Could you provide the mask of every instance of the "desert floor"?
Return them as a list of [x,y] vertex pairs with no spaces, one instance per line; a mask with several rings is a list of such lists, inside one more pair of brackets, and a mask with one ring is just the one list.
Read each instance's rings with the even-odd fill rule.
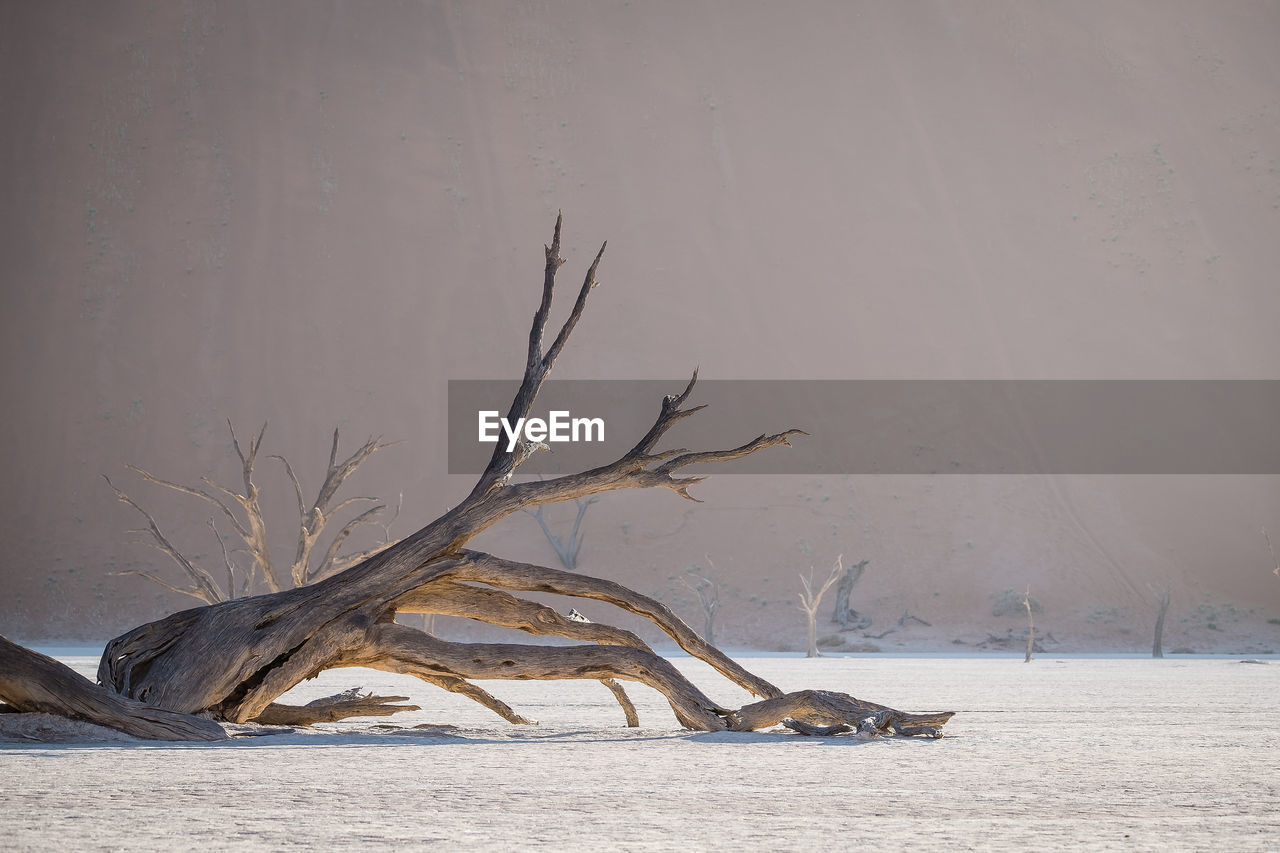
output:
[[[627,730],[608,690],[594,681],[488,683],[490,689],[542,725],[517,729],[467,701],[408,679],[364,670],[335,670],[297,688],[287,698],[305,701],[353,686],[411,696],[423,710],[381,720],[357,720],[209,746],[91,740],[92,730],[61,725],[69,743],[39,745],[12,734],[0,746],[0,834],[7,849],[317,849],[400,844],[458,849],[614,849],[637,850],[900,848],[916,850],[1179,849],[1273,850],[1280,822],[1280,659],[1042,657],[1026,665],[1019,657],[795,657],[746,657],[746,665],[786,689],[813,687],[844,691],[909,710],[956,710],[943,739],[809,739],[791,733],[713,734],[680,731],[659,693],[630,685],[643,727]],[[676,656],[675,662],[716,699],[733,707],[749,698],[698,661]],[[88,675],[97,663],[88,649],[59,657]],[[457,728],[414,728],[444,722]]]

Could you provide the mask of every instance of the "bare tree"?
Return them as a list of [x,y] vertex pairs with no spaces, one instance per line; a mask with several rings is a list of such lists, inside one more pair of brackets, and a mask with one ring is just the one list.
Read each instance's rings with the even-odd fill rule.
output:
[[705,572],[700,570],[695,573],[696,583],[691,583],[687,577],[680,578],[683,582],[697,597],[704,616],[704,628],[703,635],[707,642],[714,645],[714,637],[715,619],[719,602],[719,585],[713,573],[715,568],[709,556],[705,556],[711,571]]
[[[688,490],[704,477],[681,474],[688,467],[729,461],[788,443],[798,430],[763,435],[725,450],[656,449],[672,426],[703,408],[686,405],[696,385],[697,371],[681,393],[665,397],[652,427],[620,458],[590,470],[541,481],[518,481],[514,475],[533,449],[526,441],[509,452],[499,443],[471,492],[441,517],[347,570],[305,586],[198,607],[143,625],[109,642],[97,670],[101,684],[151,706],[233,722],[253,721],[274,713],[319,714],[333,708],[285,709],[274,700],[299,682],[333,667],[365,666],[402,673],[474,699],[515,724],[529,722],[471,679],[610,679],[638,681],[662,692],[682,725],[701,730],[747,730],[774,725],[787,718],[815,726],[843,725],[873,718],[875,731],[933,735],[952,713],[909,715],[844,695],[811,691],[786,694],[711,646],[663,604],[611,581],[511,560],[467,548],[468,542],[493,524],[521,510],[618,489],[662,487],[694,501]],[[632,632],[601,623],[575,621],[508,591],[545,592],[609,602],[651,621],[691,654],[764,701],[734,710],[720,706]],[[547,248],[541,301],[533,317],[523,378],[506,416],[509,424],[527,416],[544,381],[582,315],[605,248],[594,259],[564,323],[547,344],[546,334],[556,274],[562,266],[560,218]],[[502,626],[580,641],[574,645],[452,643],[394,621],[400,612],[455,614]]]
[[835,593],[835,606],[831,620],[840,625],[840,630],[859,630],[869,627],[871,623],[870,618],[859,614],[856,610],[851,609],[850,598],[853,587],[860,579],[869,563],[866,558],[847,567],[839,578]]
[[1034,625],[1032,611],[1032,601],[1029,592],[1029,585],[1023,599],[1023,604],[1027,613],[1028,625],[1028,636],[1027,645],[1024,662],[1031,662],[1035,639]]
[[1157,618],[1155,623],[1152,656],[1156,658],[1163,658],[1162,639],[1166,614],[1170,601],[1170,587],[1164,586],[1157,595]]
[[814,582],[811,569],[809,577],[800,576],[804,591],[799,594],[802,608],[806,613],[808,620],[808,644],[806,656],[811,658],[821,656],[817,646],[817,613],[823,596],[832,585],[836,583],[843,571],[842,564],[842,554],[836,560],[828,577],[815,594],[814,589]]
[[1278,558],[1269,536],[1265,528],[1262,528],[1262,534],[1267,544],[1272,561],[1276,563],[1276,567],[1273,571],[1273,573],[1280,577],[1280,558]]
[[578,498],[573,501],[578,509],[567,541],[562,539],[552,532],[544,517],[544,508],[541,504],[533,510],[524,510],[533,517],[552,546],[564,568],[571,571],[577,571],[578,559],[585,533],[582,528],[582,523],[589,506],[597,502],[597,497]]
[[[295,489],[299,512],[299,531],[295,557],[287,575],[282,575],[273,564],[266,522],[259,501],[259,492],[253,478],[254,467],[267,427],[266,422],[245,452],[229,420],[232,445],[241,463],[242,493],[203,477],[203,487],[192,487],[159,478],[136,466],[126,466],[148,482],[201,499],[216,508],[240,538],[252,562],[247,570],[236,565],[213,518],[208,523],[219,544],[226,580],[220,585],[211,573],[180,552],[161,530],[151,514],[104,476],[119,500],[133,507],[147,521],[147,529],[132,532],[149,535],[151,545],[169,556],[186,576],[190,586],[179,587],[157,575],[141,570],[125,570],[113,574],[140,576],[179,593],[195,597],[208,604],[236,599],[250,593],[259,579],[269,592],[278,592],[291,586],[304,586],[347,569],[385,548],[390,541],[390,524],[399,515],[399,503],[391,521],[383,525],[383,545],[350,554],[341,553],[349,536],[361,526],[374,524],[385,507],[377,498],[358,496],[334,502],[343,484],[373,453],[393,445],[371,438],[345,460],[338,460],[339,430],[334,430],[328,468],[315,500],[307,506],[299,480],[288,460],[277,455]],[[336,515],[356,503],[375,503],[345,523],[336,533],[318,563],[312,558],[316,542]]]

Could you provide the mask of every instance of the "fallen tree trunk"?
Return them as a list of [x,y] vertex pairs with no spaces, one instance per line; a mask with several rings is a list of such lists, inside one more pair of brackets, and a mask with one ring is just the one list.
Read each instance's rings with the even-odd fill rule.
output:
[[151,706],[121,696],[94,684],[58,661],[18,645],[0,635],[0,700],[17,712],[46,713],[89,722],[114,729],[138,738],[174,741],[213,741],[227,739],[227,733],[215,721]]
[[[445,515],[347,570],[304,586],[183,611],[135,629],[108,643],[98,668],[99,681],[128,697],[182,713],[204,713],[229,722],[280,720],[285,713],[275,699],[298,683],[330,668],[360,666],[407,674],[475,700],[513,723],[530,722],[470,679],[598,679],[614,692],[633,726],[639,720],[618,681],[636,681],[661,691],[684,727],[709,731],[778,724],[769,714],[735,712],[716,703],[632,633],[606,625],[569,619],[510,591],[545,592],[604,601],[650,620],[690,653],[751,693],[769,699],[785,699],[778,688],[744,669],[697,634],[664,605],[617,583],[466,550],[467,541],[510,514],[558,501],[577,500],[608,490],[661,487],[694,501],[687,489],[704,478],[679,474],[686,467],[732,460],[788,442],[799,430],[760,436],[734,448],[698,452],[655,449],[670,427],[703,407],[684,407],[698,381],[696,371],[681,394],[664,398],[654,423],[632,449],[614,462],[580,473],[515,483],[517,468],[537,447],[523,440],[510,451],[500,441],[470,494]],[[605,247],[592,262],[567,319],[548,345],[544,338],[560,257],[560,219],[546,254],[542,298],[531,325],[524,376],[505,419],[512,424],[528,416],[541,386],[583,312]],[[398,612],[459,615],[532,633],[583,641],[583,645],[555,646],[450,642],[395,622]]]

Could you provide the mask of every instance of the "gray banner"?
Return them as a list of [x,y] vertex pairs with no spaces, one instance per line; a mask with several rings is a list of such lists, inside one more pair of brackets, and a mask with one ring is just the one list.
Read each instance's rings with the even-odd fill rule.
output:
[[[774,448],[705,470],[718,473],[846,474],[1280,474],[1280,380],[1083,381],[709,380],[698,383],[687,405],[708,404],[708,408],[674,426],[658,447],[706,450],[735,447],[763,434],[799,428],[811,435],[794,437],[792,448]],[[548,422],[547,452],[536,452],[520,469],[521,474],[553,475],[576,472],[612,461],[627,452],[653,424],[665,395],[681,393],[687,380],[565,380],[547,382],[531,415]],[[487,464],[495,444],[479,441],[481,412],[489,412],[488,431],[506,447],[510,440],[496,417],[504,416],[519,383],[494,380],[449,381],[449,472],[478,475]],[[603,422],[603,441],[598,439],[595,418]]]

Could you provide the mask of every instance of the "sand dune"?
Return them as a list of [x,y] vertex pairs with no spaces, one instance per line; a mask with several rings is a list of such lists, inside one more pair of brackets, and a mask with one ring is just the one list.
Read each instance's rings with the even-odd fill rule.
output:
[[[192,602],[114,570],[171,568],[126,533],[138,520],[99,479],[105,472],[149,504],[187,550],[218,561],[204,506],[181,505],[128,475],[127,461],[180,481],[236,477],[225,421],[247,432],[270,420],[266,452],[287,454],[312,490],[336,424],[353,443],[372,433],[405,442],[372,460],[353,489],[404,501],[401,534],[434,517],[470,485],[444,468],[446,380],[515,375],[555,210],[565,211],[567,272],[576,276],[602,240],[610,240],[599,289],[558,370],[564,378],[683,378],[698,364],[708,378],[1012,378],[1167,379],[1276,378],[1280,201],[1279,11],[1274,4],[1028,3],[536,3],[226,3],[8,4],[0,13],[0,96],[8,130],[0,144],[0,233],[7,265],[0,314],[8,480],[0,526],[5,549],[0,625],[8,636],[102,638]],[[700,611],[679,577],[710,554],[725,588],[719,633],[732,644],[799,648],[798,574],[835,558],[872,560],[854,601],[884,648],[973,646],[1022,624],[994,613],[1003,594],[1029,588],[1044,608],[1040,623],[1065,648],[1140,650],[1150,642],[1156,587],[1173,590],[1167,648],[1262,650],[1280,643],[1280,589],[1260,528],[1280,529],[1280,491],[1275,477],[725,477],[704,484],[697,508],[665,495],[609,495],[589,515],[583,567],[664,597],[697,626]],[[282,561],[292,552],[293,495],[281,468],[265,462],[260,474]],[[535,524],[521,515],[487,536],[484,545],[520,559],[555,560]],[[857,423],[800,426],[856,431]]]

